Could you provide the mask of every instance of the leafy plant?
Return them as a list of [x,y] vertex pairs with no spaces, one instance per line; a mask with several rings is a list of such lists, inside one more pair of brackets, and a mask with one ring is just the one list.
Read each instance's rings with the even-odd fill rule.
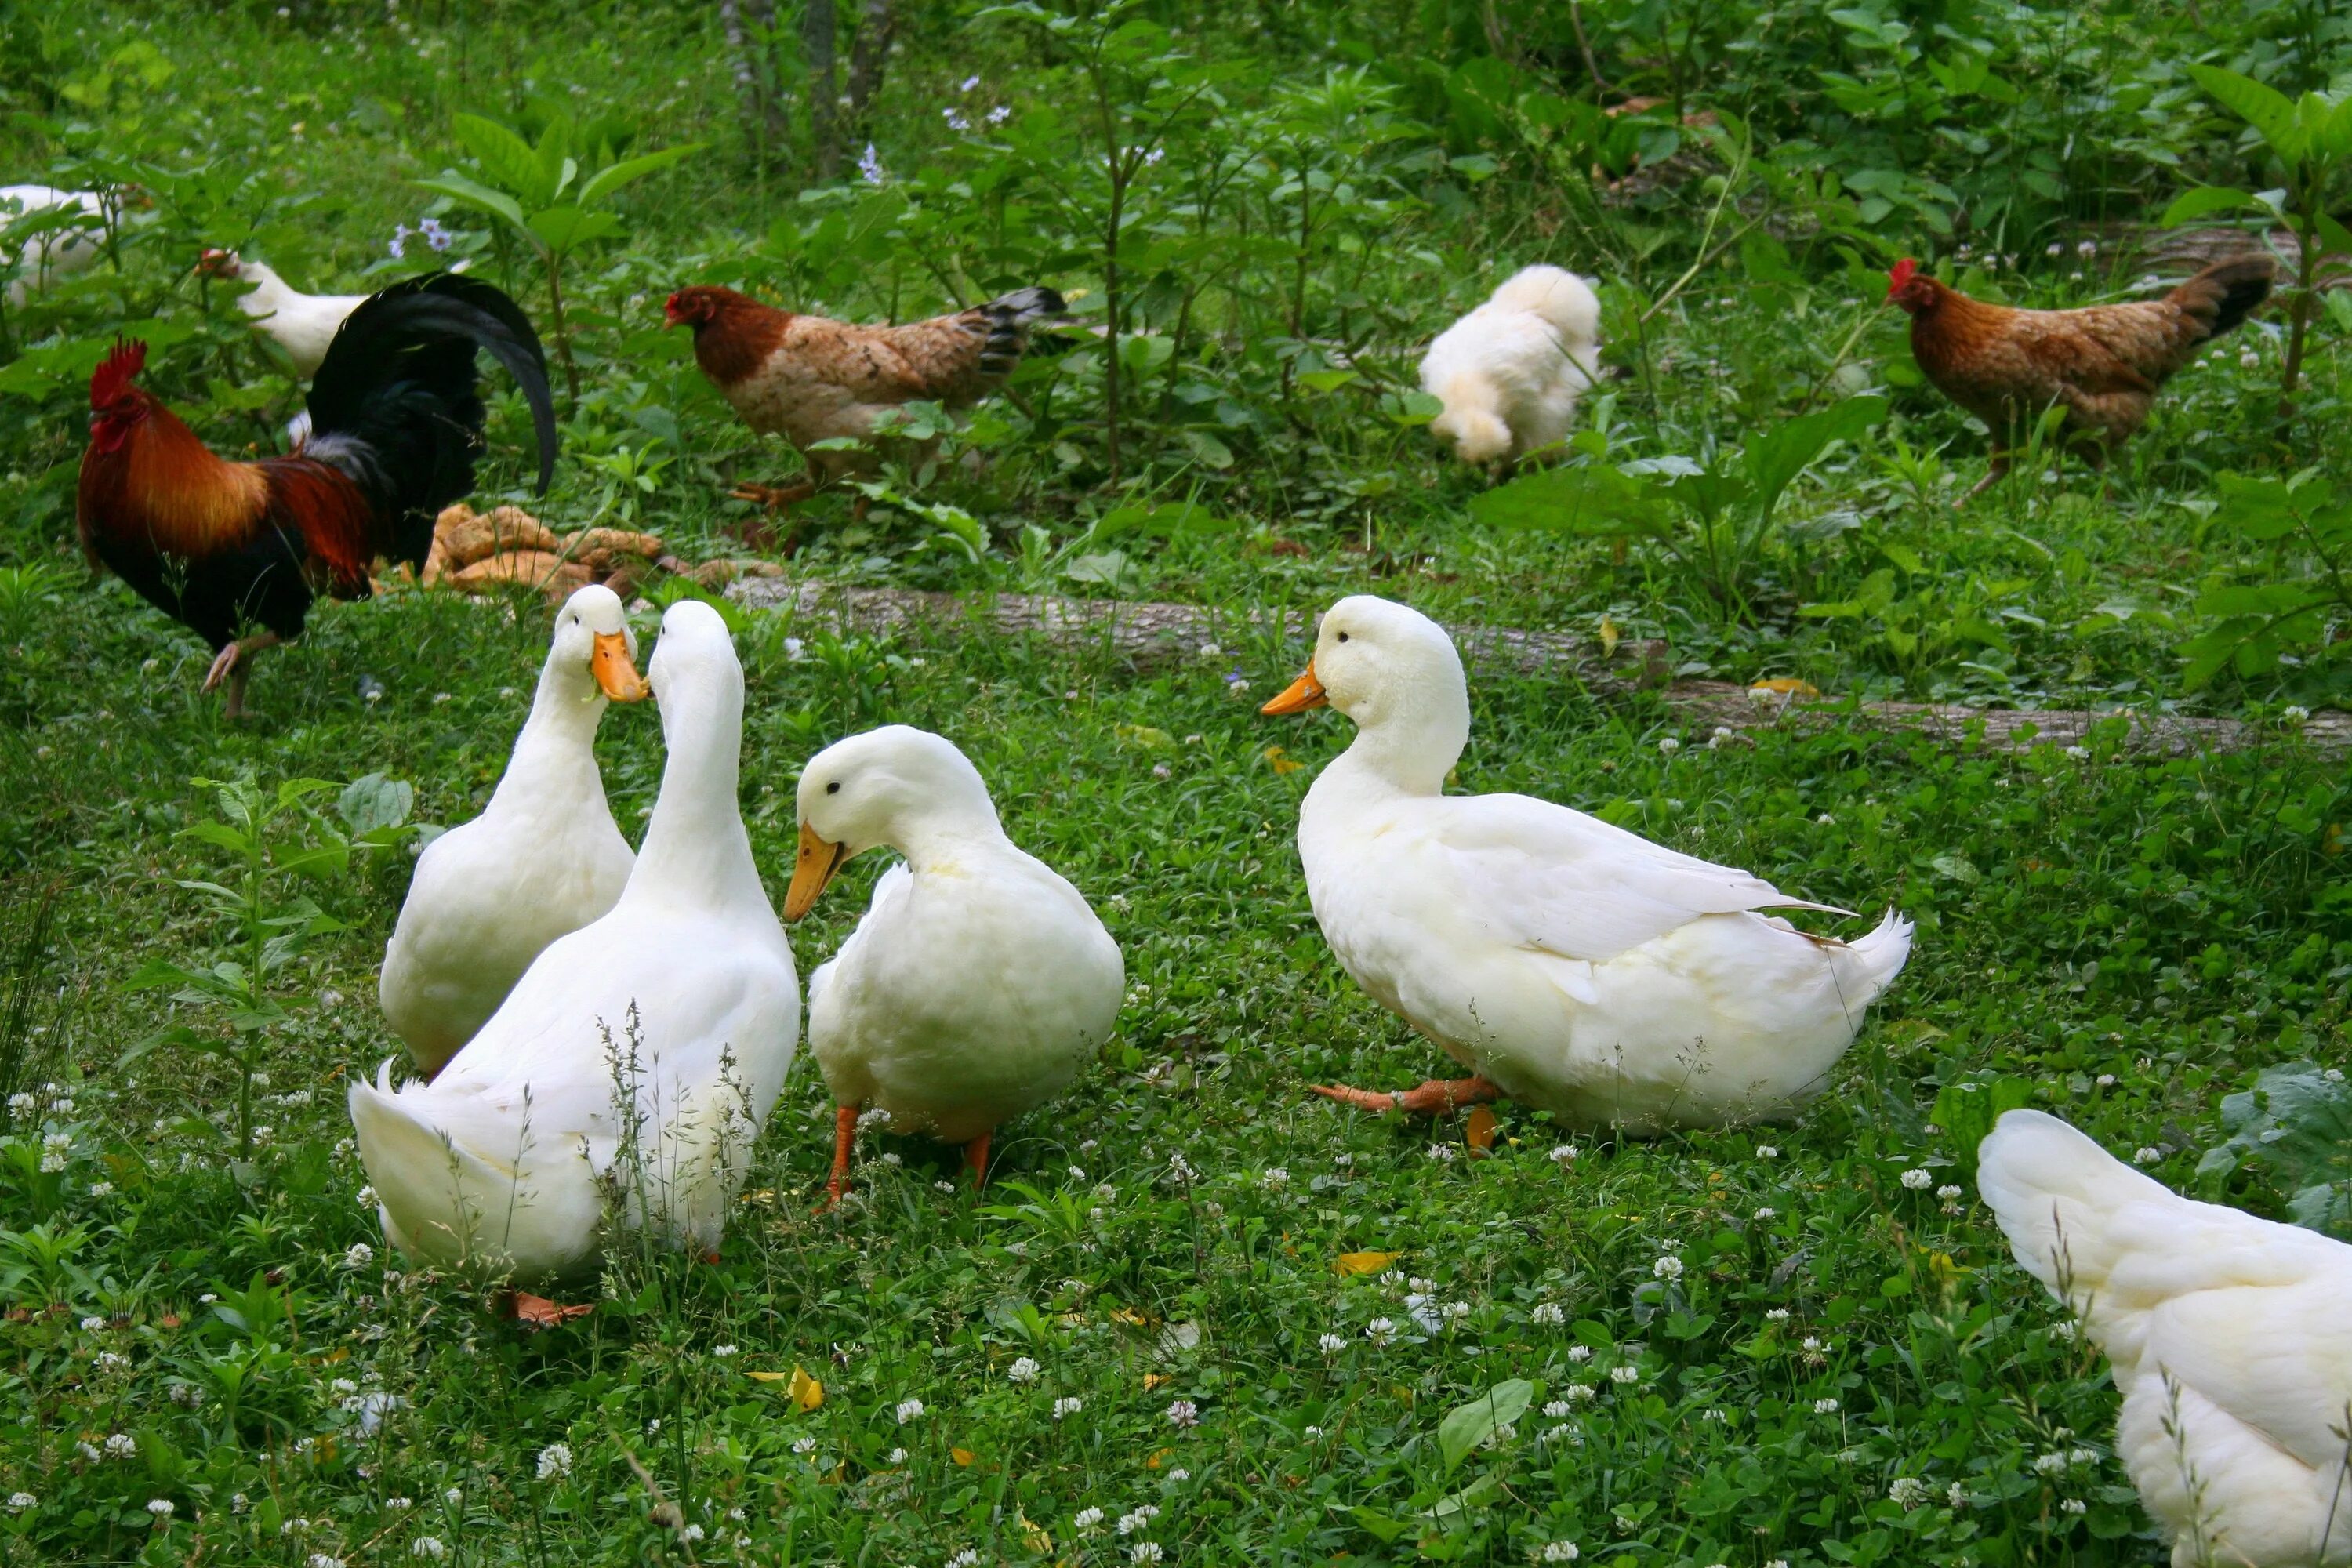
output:
[[2287,1199],[2288,1212],[2296,1224],[2352,1240],[2352,1089],[2343,1071],[2304,1061],[2262,1070],[2254,1089],[2224,1097],[2221,1115],[2231,1136],[2204,1155],[2197,1168],[2200,1177],[2221,1178],[2245,1167],[2259,1170]]
[[272,1038],[308,998],[281,993],[278,983],[311,939],[344,929],[306,895],[280,896],[277,884],[285,877],[320,880],[345,873],[356,857],[394,848],[404,839],[413,791],[404,783],[371,774],[342,788],[337,803],[347,831],[339,831],[305,803],[336,787],[325,780],[298,777],[267,792],[249,774],[228,782],[194,779],[195,787],[213,791],[218,816],[184,830],[184,836],[226,853],[230,864],[225,879],[184,879],[177,885],[200,896],[230,928],[225,955],[198,968],[157,959],[142,966],[128,983],[132,991],[172,987],[172,1000],[214,1016],[214,1028],[174,1024],[133,1045],[121,1058],[125,1066],[164,1046],[225,1058],[239,1072],[235,1157],[244,1163],[252,1153],[252,1089]]
[[[552,336],[572,402],[581,395],[563,289],[564,266],[581,248],[623,233],[625,220],[608,203],[635,181],[675,164],[701,150],[702,143],[687,143],[630,157],[614,157],[609,137],[587,147],[570,115],[551,115],[535,145],[505,125],[481,116],[461,113],[454,118],[453,133],[473,156],[470,172],[449,170],[416,184],[499,218],[536,254],[545,269]],[[583,173],[578,153],[604,160]]]
[[2283,479],[2224,474],[2217,480],[2221,498],[2210,523],[2247,540],[2274,546],[2279,566],[2258,582],[2221,581],[2206,587],[2197,600],[2197,611],[2216,620],[2181,649],[2189,660],[2182,679],[2189,690],[2203,689],[2226,667],[2243,679],[2270,674],[2292,658],[2306,662],[2307,679],[2322,694],[2334,690],[2340,679],[2336,634],[2352,616],[2352,487],[2342,487],[2314,469]]
[[[1755,578],[1772,534],[1774,514],[1790,484],[1834,444],[1853,439],[1885,419],[1888,408],[1883,397],[1853,397],[1818,412],[1781,422],[1759,434],[1743,449],[1704,468],[1689,458],[1673,458],[1612,465],[1598,460],[1524,475],[1477,498],[1471,511],[1483,521],[1507,526],[1556,528],[1595,536],[1641,540],[1666,554],[1688,583],[1735,620],[1752,621]],[[1590,429],[1570,439],[1570,448],[1599,460],[1608,448],[1606,437]]]
[[2249,123],[2280,168],[2281,186],[2260,192],[2208,186],[2189,190],[2169,205],[2161,221],[2169,226],[2229,209],[2252,208],[2294,231],[2301,253],[2294,286],[2286,297],[2290,325],[2288,346],[2280,374],[2283,411],[2289,418],[2304,366],[2309,329],[2320,308],[2316,285],[2324,253],[2352,254],[2352,231],[2334,213],[2344,175],[2352,172],[2352,95],[2310,91],[2294,100],[2254,79],[2222,68],[2192,64],[2187,69],[2211,97]]

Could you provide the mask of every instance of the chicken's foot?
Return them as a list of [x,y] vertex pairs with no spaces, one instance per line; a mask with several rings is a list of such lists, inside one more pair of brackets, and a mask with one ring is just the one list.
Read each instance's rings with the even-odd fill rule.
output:
[[219,688],[225,679],[228,683],[223,716],[233,721],[250,716],[245,700],[253,655],[279,644],[282,639],[274,632],[264,631],[231,642],[219,651],[207,672],[201,689],[208,693]]
[[1502,1092],[1497,1085],[1481,1077],[1450,1080],[1428,1079],[1412,1090],[1398,1093],[1368,1090],[1344,1086],[1310,1086],[1313,1093],[1378,1114],[1397,1109],[1414,1115],[1449,1114],[1464,1106],[1500,1099]]
[[1954,510],[1963,510],[1975,498],[2004,479],[2010,471],[2011,461],[2007,453],[1994,455],[1986,475],[1963,497],[1954,504]]

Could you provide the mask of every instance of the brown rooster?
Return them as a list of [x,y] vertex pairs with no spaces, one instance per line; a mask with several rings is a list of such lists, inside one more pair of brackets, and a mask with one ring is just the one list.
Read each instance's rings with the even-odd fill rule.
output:
[[1001,386],[1026,349],[1031,324],[1062,315],[1066,302],[1050,288],[1026,288],[961,312],[897,326],[865,326],[778,310],[723,287],[696,285],[667,297],[667,325],[691,324],[698,364],[755,433],[785,437],[801,453],[810,470],[810,480],[784,488],[745,485],[733,493],[773,509],[801,500],[846,474],[872,470],[873,457],[847,449],[813,450],[817,443],[840,437],[871,442],[876,420],[887,410],[920,399],[957,409]]
[[556,457],[555,425],[539,340],[521,310],[491,284],[437,273],[391,286],[356,307],[332,341],[308,395],[309,435],[289,455],[247,463],[220,458],[160,401],[133,383],[146,362],[144,342],[120,343],[90,377],[91,437],[79,477],[79,526],[86,552],[217,650],[204,689],[227,681],[226,716],[242,716],[251,654],[299,635],[314,596],[369,597],[371,563],[380,555],[415,565],[425,559],[438,510],[470,492],[485,414],[478,385],[476,350],[486,349],[513,374],[533,407],[543,494]]
[[2011,464],[2011,447],[2053,404],[2065,407],[2064,440],[2095,468],[2145,423],[2158,386],[2190,362],[2200,346],[2237,326],[2269,296],[2276,265],[2267,255],[2245,255],[2212,264],[2159,300],[2062,310],[2019,310],[1979,302],[1919,272],[1908,258],[1892,268],[1887,300],[1909,314],[1912,353],[1925,374],[1937,388],[1990,427],[1993,452],[1990,471],[1960,504],[2004,477]]

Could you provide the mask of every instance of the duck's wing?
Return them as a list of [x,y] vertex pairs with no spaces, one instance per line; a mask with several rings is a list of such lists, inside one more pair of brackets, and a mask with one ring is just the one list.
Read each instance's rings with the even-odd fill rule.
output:
[[1580,812],[1522,795],[1490,795],[1429,801],[1431,841],[1465,909],[1499,941],[1573,960],[1599,963],[1705,916],[1785,907],[1845,914],[1853,912],[1790,897],[1752,874],[1681,854]]

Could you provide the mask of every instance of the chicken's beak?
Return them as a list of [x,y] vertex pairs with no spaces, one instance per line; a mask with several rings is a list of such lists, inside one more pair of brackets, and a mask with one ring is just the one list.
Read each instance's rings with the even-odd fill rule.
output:
[[593,679],[605,696],[615,702],[633,703],[648,696],[650,689],[635,668],[625,634],[619,633],[595,633],[590,668]]
[[1318,677],[1311,658],[1306,669],[1283,691],[1265,703],[1259,711],[1265,715],[1286,715],[1304,711],[1326,705],[1328,696]]
[[795,869],[783,903],[782,917],[787,921],[796,921],[807,913],[846,858],[845,846],[825,840],[804,821],[800,825]]

